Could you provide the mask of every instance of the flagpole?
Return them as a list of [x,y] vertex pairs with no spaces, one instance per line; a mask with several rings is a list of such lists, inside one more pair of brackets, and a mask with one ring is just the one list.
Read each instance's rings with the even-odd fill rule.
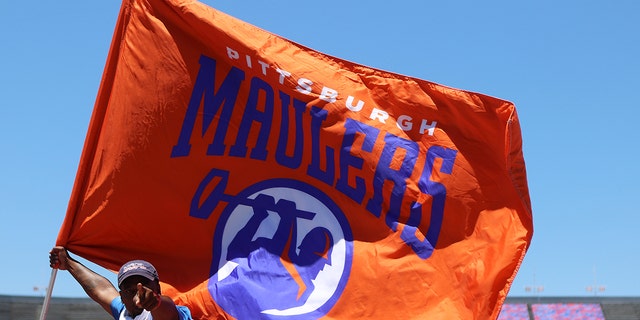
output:
[[42,307],[40,316],[39,320],[45,320],[48,309],[49,303],[51,297],[54,284],[57,273],[58,268],[52,268],[51,277],[50,275],[50,280]]

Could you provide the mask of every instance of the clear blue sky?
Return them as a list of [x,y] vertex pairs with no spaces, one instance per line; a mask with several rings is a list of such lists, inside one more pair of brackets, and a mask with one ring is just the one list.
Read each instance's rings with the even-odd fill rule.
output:
[[[607,287],[599,296],[640,296],[640,276],[636,273],[640,262],[640,215],[635,203],[640,195],[638,152],[640,145],[640,3],[636,0],[600,1],[578,0],[556,1],[375,1],[207,1],[209,5],[267,30],[320,51],[358,63],[459,88],[484,93],[515,102],[521,121],[535,229],[532,245],[509,293],[513,296],[535,295],[524,290],[528,286],[544,286],[541,296],[574,296],[593,295],[584,289],[595,283]],[[49,280],[48,251],[53,245],[65,213],[82,147],[120,5],[119,1],[6,1],[0,11],[0,172],[0,239],[4,248],[0,272],[0,294],[43,295]],[[54,296],[85,297],[83,291],[66,272],[58,272]]]

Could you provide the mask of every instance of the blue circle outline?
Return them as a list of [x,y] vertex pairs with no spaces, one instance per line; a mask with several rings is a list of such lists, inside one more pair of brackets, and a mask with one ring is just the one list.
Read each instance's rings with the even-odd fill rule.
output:
[[[208,283],[212,281],[220,266],[218,265],[221,257],[221,252],[220,247],[222,243],[223,231],[232,213],[241,202],[239,199],[246,199],[251,195],[265,189],[281,187],[290,188],[304,192],[321,201],[333,214],[340,225],[342,230],[345,242],[345,266],[335,291],[331,297],[321,306],[312,312],[298,315],[273,315],[260,313],[257,317],[268,319],[293,319],[300,320],[313,318],[317,319],[325,315],[331,310],[342,294],[350,276],[353,254],[353,239],[350,226],[344,213],[341,209],[329,196],[313,186],[297,180],[282,178],[276,178],[259,182],[248,187],[241,191],[226,205],[221,214],[216,225],[213,244],[213,257],[210,270]],[[207,287],[210,294],[215,301],[208,284]],[[226,310],[225,311],[235,317],[237,316]],[[223,306],[219,306],[225,310]]]

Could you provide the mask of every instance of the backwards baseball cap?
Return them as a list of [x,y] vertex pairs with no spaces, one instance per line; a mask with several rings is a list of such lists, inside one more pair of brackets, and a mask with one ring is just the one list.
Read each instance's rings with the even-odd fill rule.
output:
[[158,274],[154,266],[150,263],[146,261],[142,260],[134,260],[126,263],[120,268],[118,275],[118,286],[121,286],[122,282],[127,278],[135,275],[142,276],[150,280],[159,280]]

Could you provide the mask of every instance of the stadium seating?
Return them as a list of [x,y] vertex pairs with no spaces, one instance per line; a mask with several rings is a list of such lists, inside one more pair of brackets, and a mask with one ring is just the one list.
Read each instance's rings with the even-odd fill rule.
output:
[[565,320],[563,319],[572,320],[605,320],[600,304],[570,303],[555,303],[551,304],[534,304],[530,306],[533,314],[534,320]]
[[503,306],[499,316],[498,320],[530,320],[530,318],[527,304],[521,303],[507,303],[503,305]]

